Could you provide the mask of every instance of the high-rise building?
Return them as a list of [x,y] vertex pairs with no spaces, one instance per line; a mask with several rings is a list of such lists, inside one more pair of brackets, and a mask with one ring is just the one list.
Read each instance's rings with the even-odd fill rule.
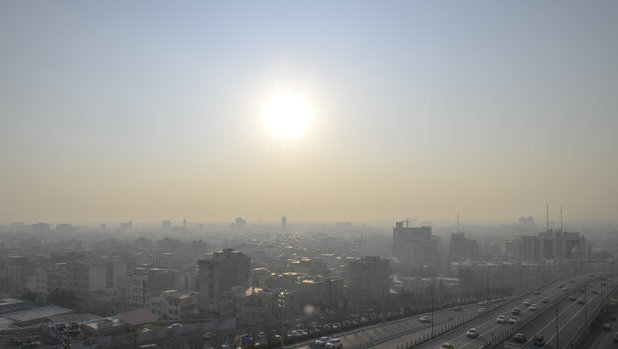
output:
[[171,228],[171,221],[167,220],[163,220],[162,223],[162,229],[166,230],[170,230]]
[[350,299],[351,303],[368,305],[376,302],[379,298],[388,296],[390,288],[389,279],[389,261],[376,256],[367,256],[361,258],[349,261],[347,274],[347,278],[349,282]]
[[526,260],[555,259],[573,259],[581,256],[585,250],[586,240],[581,237],[579,233],[567,232],[560,230],[549,229],[540,233],[536,236],[520,236],[520,249],[519,258]]
[[250,278],[251,268],[250,258],[242,253],[231,249],[225,249],[211,254],[205,259],[198,261],[198,289],[199,293],[198,302],[199,311],[214,314],[223,314],[228,310],[225,301],[224,293],[229,291],[233,286],[243,286],[248,287]]
[[436,266],[438,259],[438,241],[432,236],[432,226],[413,227],[403,226],[403,222],[397,222],[395,228],[393,228],[393,256],[399,259],[406,269],[421,269],[425,266]]
[[287,218],[286,216],[282,216],[281,221],[281,227],[282,231],[286,231],[287,222]]
[[236,228],[245,228],[246,226],[246,220],[241,217],[236,217],[234,223],[232,223],[232,226]]
[[45,223],[38,223],[32,225],[32,229],[34,234],[46,234],[50,232],[51,231],[50,226],[49,224]]
[[477,257],[478,253],[478,246],[476,242],[465,237],[464,233],[452,233],[450,240],[450,251],[449,256],[451,261],[471,260]]

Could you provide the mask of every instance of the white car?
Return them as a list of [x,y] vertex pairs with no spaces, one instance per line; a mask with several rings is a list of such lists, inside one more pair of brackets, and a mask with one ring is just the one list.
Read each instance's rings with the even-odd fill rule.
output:
[[466,336],[470,338],[474,338],[478,337],[479,334],[476,328],[471,328],[466,332]]
[[419,318],[419,321],[423,323],[427,323],[431,322],[431,320],[429,316],[423,316]]
[[528,309],[531,311],[533,311],[537,310],[537,308],[536,304],[531,304]]
[[478,309],[477,312],[480,313],[484,313],[486,310],[486,308],[484,307],[482,307]]
[[496,320],[498,322],[496,323],[502,324],[506,322],[506,317],[503,315],[499,315]]
[[322,337],[317,340],[316,341],[316,345],[319,347],[317,348],[325,347],[326,345],[330,340],[330,338],[328,337]]
[[168,329],[177,328],[175,327],[180,327],[184,326],[180,323],[174,323],[170,325],[169,324]]
[[342,347],[342,343],[340,339],[338,338],[333,338],[329,341],[327,342],[325,348],[328,349],[341,349]]
[[528,299],[524,301],[523,304],[523,305],[527,307],[531,305],[532,304],[531,300]]
[[506,321],[510,324],[514,324],[517,323],[518,319],[518,317],[514,316],[510,318]]

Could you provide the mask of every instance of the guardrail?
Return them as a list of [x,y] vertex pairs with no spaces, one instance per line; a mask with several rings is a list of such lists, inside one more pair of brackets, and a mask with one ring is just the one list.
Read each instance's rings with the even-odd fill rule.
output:
[[[553,309],[553,307],[549,307],[542,312],[538,312],[533,316],[520,323],[514,325],[509,328],[505,328],[503,331],[499,332],[498,336],[490,339],[481,349],[491,349],[496,348],[504,341],[512,336],[516,333],[522,328],[527,326],[534,321],[540,316],[544,314]],[[602,306],[609,298],[616,287],[610,291],[594,314],[594,316],[591,316],[588,321],[589,322],[596,317]],[[565,294],[558,299],[555,304],[562,302],[565,298],[577,292],[574,290],[571,292]],[[589,327],[587,323],[582,329],[584,329]]]
[[618,289],[618,286],[614,286],[608,293],[601,302],[599,306],[592,314],[584,325],[578,332],[576,335],[569,343],[572,347],[578,347],[585,341],[586,337],[589,332],[591,328],[591,324],[595,319],[609,300],[614,292]]
[[[488,308],[486,312],[482,313],[476,313],[472,314],[468,317],[464,317],[462,321],[453,322],[444,326],[439,327],[439,330],[433,334],[425,334],[419,338],[405,342],[396,346],[396,349],[408,349],[423,344],[455,329],[466,323],[494,310],[496,307],[492,309]],[[510,336],[506,335],[503,331],[491,338],[482,348],[485,349],[496,347],[490,345],[498,345]],[[529,297],[532,293],[531,291],[516,298],[509,300],[506,304],[520,300]],[[516,324],[511,327],[516,331],[530,322],[523,320],[521,324]],[[380,344],[401,336],[401,334],[385,341],[375,342],[372,345]],[[573,293],[573,292],[564,295],[558,300],[561,301],[566,297]],[[535,319],[546,311],[542,311],[535,315],[534,318]],[[498,338],[502,338],[502,340],[495,342]],[[505,331],[509,329],[508,327]]]

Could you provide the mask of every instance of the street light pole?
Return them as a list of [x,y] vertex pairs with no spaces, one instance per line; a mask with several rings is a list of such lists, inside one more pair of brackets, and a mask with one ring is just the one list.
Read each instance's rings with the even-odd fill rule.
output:
[[588,285],[587,282],[584,286],[585,293],[584,294],[584,307],[585,319],[584,326],[587,322],[587,289]]
[[431,289],[432,289],[431,296],[431,303],[432,301],[431,308],[431,336],[433,339],[434,335],[434,298],[435,286],[436,285],[432,284]]
[[556,348],[559,348],[559,334],[558,317],[558,311],[557,304],[558,306],[557,302],[554,307],[555,307],[555,318],[556,336]]
[[523,295],[523,264],[520,264],[520,296]]

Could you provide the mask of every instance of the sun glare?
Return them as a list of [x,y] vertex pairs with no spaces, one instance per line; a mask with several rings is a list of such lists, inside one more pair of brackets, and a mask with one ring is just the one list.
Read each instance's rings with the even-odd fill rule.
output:
[[304,97],[298,94],[288,93],[273,96],[264,106],[264,120],[267,127],[275,134],[283,138],[291,138],[299,136],[307,130],[311,122],[312,112],[310,105]]

